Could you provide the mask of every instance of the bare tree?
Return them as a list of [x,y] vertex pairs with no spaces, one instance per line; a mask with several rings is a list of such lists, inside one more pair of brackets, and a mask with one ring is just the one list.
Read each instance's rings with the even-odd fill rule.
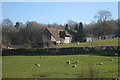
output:
[[96,19],[98,19],[98,21],[106,22],[104,21],[109,20],[113,17],[112,16],[111,12],[110,12],[106,10],[102,10],[98,12],[95,16]]
[[11,32],[16,31],[15,27],[13,25],[12,21],[8,19],[4,19],[2,23],[2,31],[5,32]]
[[2,23],[3,26],[13,26],[13,24],[11,20],[9,19],[4,19]]
[[13,25],[12,21],[8,19],[4,19],[2,23],[2,40],[3,44],[7,45],[5,46],[10,46],[11,45],[11,41],[13,41],[13,37],[14,37],[17,31],[15,27]]
[[105,34],[105,30],[104,29],[106,21],[111,19],[112,17],[112,16],[111,12],[110,12],[106,10],[102,10],[98,12],[95,16],[95,17],[98,21],[99,24],[99,22],[102,23],[102,28],[103,34]]
[[68,19],[67,24],[72,25],[76,24],[78,23],[72,20],[69,20]]
[[76,26],[77,23],[78,25],[78,23],[72,20],[68,20],[67,23],[69,25],[70,29],[74,30]]

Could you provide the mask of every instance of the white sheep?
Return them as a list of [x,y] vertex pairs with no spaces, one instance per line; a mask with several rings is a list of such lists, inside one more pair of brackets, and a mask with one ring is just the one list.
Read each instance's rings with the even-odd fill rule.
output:
[[117,80],[120,80],[120,78],[117,78]]
[[99,63],[99,65],[103,65],[103,63]]
[[36,66],[40,66],[40,64],[35,64]]
[[75,68],[76,66],[77,65],[73,65],[71,66]]
[[113,61],[115,59],[110,59],[110,61]]
[[76,63],[79,63],[79,61],[76,61]]
[[68,66],[70,64],[70,60],[68,60],[67,62]]
[[43,56],[40,56],[41,59]]

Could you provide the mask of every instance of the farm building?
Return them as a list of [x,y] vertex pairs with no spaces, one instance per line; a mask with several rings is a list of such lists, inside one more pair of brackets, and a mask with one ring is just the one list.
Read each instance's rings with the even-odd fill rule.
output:
[[50,41],[51,41],[56,44],[67,43],[71,43],[72,39],[72,35],[70,34],[65,30],[52,28],[46,28],[45,33],[44,31],[45,39],[45,40]]
[[49,41],[55,44],[70,43],[78,41],[82,41],[83,33],[82,35],[83,31],[83,26],[81,22],[78,24],[76,24],[76,26],[74,30],[71,30],[68,24],[66,24],[65,29],[61,29],[51,28],[49,24],[48,28],[45,29],[44,34],[39,37],[36,43],[40,45],[44,45],[44,43],[47,43],[48,45]]
[[95,37],[86,37],[86,42],[88,42],[100,40],[110,39],[115,38],[115,34],[110,34],[112,35],[106,35]]
[[74,29],[75,30],[71,30],[68,24],[66,24],[65,30],[74,37],[71,38],[73,38],[73,42],[84,42],[85,41],[84,37],[85,37],[83,30],[84,30],[82,22],[81,21],[78,25],[77,23]]

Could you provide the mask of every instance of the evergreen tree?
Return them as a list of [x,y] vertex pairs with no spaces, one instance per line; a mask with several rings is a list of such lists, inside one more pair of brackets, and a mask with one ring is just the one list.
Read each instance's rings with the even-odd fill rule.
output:
[[77,30],[77,36],[76,37],[77,41],[82,42],[84,41],[84,34],[83,30],[84,30],[82,22],[79,23],[79,28]]

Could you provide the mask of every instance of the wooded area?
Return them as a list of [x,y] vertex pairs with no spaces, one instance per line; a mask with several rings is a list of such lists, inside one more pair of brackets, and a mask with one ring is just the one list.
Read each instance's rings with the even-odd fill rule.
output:
[[[24,25],[22,22],[16,22],[15,26],[12,21],[9,19],[4,19],[2,23],[2,43],[6,46],[15,45],[27,47],[32,47],[33,44],[39,39],[44,42],[44,31],[46,28],[50,28],[65,29],[65,25],[60,25],[56,23],[50,24],[41,24],[35,21],[26,22]],[[118,34],[118,29],[119,31],[118,24],[118,20],[115,20],[111,19],[111,15],[112,16],[110,12],[109,11],[101,10],[103,11],[99,11],[95,16],[96,19],[97,17],[97,22],[93,22],[89,24],[83,24],[83,28],[84,28],[83,32],[85,36],[85,37],[89,37],[105,35],[114,34],[117,36],[115,37],[119,37]],[[79,23],[71,20],[67,20],[69,21],[67,22],[69,25],[71,30],[76,30],[76,24],[77,24]]]

